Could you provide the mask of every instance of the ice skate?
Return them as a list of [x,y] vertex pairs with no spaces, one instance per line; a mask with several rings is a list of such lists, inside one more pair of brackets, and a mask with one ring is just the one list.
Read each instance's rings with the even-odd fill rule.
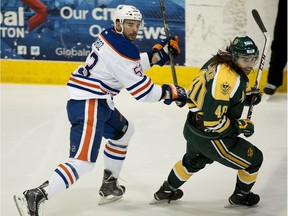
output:
[[98,204],[101,205],[103,205],[117,200],[121,198],[125,192],[125,187],[121,185],[119,185],[117,178],[115,178],[109,170],[104,170],[104,173],[102,185],[99,191],[99,195],[101,196]]
[[44,187],[48,186],[49,182],[47,181],[38,187],[33,189],[27,190],[23,192],[23,195],[17,196],[19,195],[14,195],[14,200],[18,210],[21,216],[43,216],[43,209],[45,201],[45,200],[49,199],[47,197],[47,193],[45,192]]
[[259,195],[252,193],[254,192],[242,193],[240,189],[236,188],[234,192],[229,198],[228,200],[229,202],[230,203],[225,206],[226,208],[237,207],[248,207],[255,206],[260,200],[260,199]]
[[181,198],[183,195],[183,191],[180,189],[176,189],[171,186],[167,181],[165,181],[158,191],[154,194],[154,200],[151,201],[150,204],[164,203],[169,203],[173,200],[177,200]]

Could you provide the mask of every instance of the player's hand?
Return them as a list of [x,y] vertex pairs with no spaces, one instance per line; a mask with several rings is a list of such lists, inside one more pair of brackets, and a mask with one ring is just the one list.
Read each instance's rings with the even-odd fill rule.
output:
[[[260,103],[262,98],[262,91],[261,93],[260,89],[257,89],[253,87],[249,89],[248,89],[246,93],[245,102],[245,106],[249,106],[252,103],[252,105],[256,105]],[[253,101],[253,103],[251,102]]]
[[252,121],[245,119],[242,119],[238,120],[238,132],[239,134],[242,133],[246,136],[244,137],[250,137],[254,132],[254,123]]
[[178,43],[178,36],[173,36],[161,41],[161,42],[153,46],[152,49],[153,55],[155,55],[157,59],[157,62],[154,64],[159,64],[157,65],[162,66],[164,65],[170,60],[168,52],[170,51],[172,53],[173,57],[177,57],[180,53],[181,52]]
[[173,101],[175,102],[177,106],[182,107],[186,104],[187,98],[186,90],[184,88],[177,85],[169,84],[166,84],[162,85],[163,96],[164,102],[165,104],[170,105]]

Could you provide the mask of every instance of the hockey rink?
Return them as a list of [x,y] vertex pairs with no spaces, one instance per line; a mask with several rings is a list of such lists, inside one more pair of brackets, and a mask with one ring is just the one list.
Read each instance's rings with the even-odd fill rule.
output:
[[[257,207],[228,209],[223,208],[234,189],[236,178],[236,171],[225,167],[215,162],[198,173],[194,174],[188,182],[181,187],[185,194],[181,200],[168,204],[150,205],[153,195],[159,188],[167,176],[175,162],[182,159],[185,149],[185,141],[182,135],[182,129],[187,115],[187,107],[179,108],[174,104],[168,106],[162,103],[139,103],[124,90],[120,95],[116,96],[114,100],[116,106],[125,117],[133,121],[135,126],[135,133],[130,143],[127,156],[121,174],[120,184],[126,186],[126,192],[123,198],[117,202],[101,206],[97,205],[99,198],[98,191],[101,184],[103,173],[103,149],[104,139],[94,170],[89,174],[79,179],[77,183],[54,199],[46,201],[44,216],[170,216],[283,216],[287,216],[287,94],[277,94],[271,97],[264,95],[260,104],[254,107],[252,118],[255,124],[255,134],[249,140],[261,149],[264,155],[264,161],[252,192],[258,193],[261,199]],[[1,216],[17,216],[18,212],[14,204],[13,195],[41,184],[47,179],[58,164],[67,161],[69,144],[69,132],[70,126],[66,114],[67,86],[19,85],[7,85],[1,84]]]

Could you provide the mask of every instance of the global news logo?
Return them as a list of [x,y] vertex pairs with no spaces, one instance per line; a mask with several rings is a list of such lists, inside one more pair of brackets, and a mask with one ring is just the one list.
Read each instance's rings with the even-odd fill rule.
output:
[[[27,55],[27,46],[22,45],[18,45],[20,46],[17,46],[17,54],[20,55]],[[40,55],[40,47],[38,46],[31,46],[30,49],[30,54],[34,56],[36,56]]]

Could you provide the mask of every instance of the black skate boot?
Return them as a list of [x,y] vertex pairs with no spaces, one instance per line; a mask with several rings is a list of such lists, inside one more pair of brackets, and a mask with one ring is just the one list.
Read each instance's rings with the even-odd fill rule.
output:
[[170,203],[172,200],[176,200],[180,199],[183,195],[183,191],[180,189],[173,188],[167,181],[165,181],[158,191],[154,194],[155,203],[160,202],[166,202]]
[[257,204],[260,200],[260,199],[259,195],[255,194],[251,192],[246,193],[242,191],[237,187],[236,188],[233,194],[228,199],[231,206],[253,206]]
[[36,188],[24,191],[23,195],[19,196],[15,195],[14,198],[17,208],[21,216],[42,216],[43,214],[43,209],[45,201],[49,199],[47,197],[48,195],[44,189],[44,188],[48,186],[49,182],[47,181],[43,183],[43,184]]
[[112,175],[111,171],[105,169],[104,172],[103,180],[102,185],[99,191],[99,195],[101,196],[100,200],[98,204],[101,205],[109,203],[117,200],[121,198],[125,192],[125,187],[121,185],[119,185],[117,178],[116,178]]

